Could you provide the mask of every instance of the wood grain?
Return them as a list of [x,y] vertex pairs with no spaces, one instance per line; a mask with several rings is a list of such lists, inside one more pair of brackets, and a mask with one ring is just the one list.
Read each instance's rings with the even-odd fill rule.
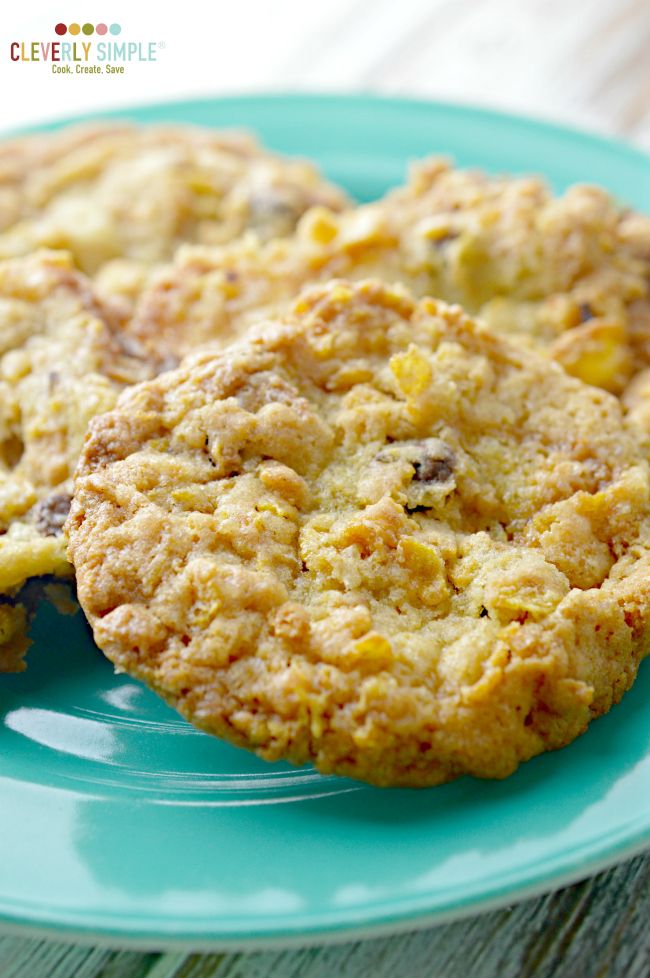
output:
[[371,11],[368,3],[350,3],[347,14],[321,33],[319,24],[289,50],[278,70],[289,86],[371,89],[394,94],[414,94],[493,106],[558,120],[625,137],[650,148],[650,6],[646,0],[494,0],[402,0],[374,0]]

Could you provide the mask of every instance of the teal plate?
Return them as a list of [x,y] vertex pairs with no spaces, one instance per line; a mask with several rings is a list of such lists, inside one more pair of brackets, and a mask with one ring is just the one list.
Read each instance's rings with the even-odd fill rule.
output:
[[[319,942],[410,929],[499,905],[575,880],[650,845],[650,669],[646,665],[625,701],[569,748],[535,759],[506,781],[490,783],[465,778],[444,787],[422,791],[380,790],[280,764],[272,765],[197,732],[139,684],[116,675],[94,646],[81,615],[64,617],[44,605],[35,620],[27,673],[0,679],[0,923],[9,930],[87,941],[150,947],[189,945],[195,948]],[[490,171],[543,172],[558,191],[573,181],[597,181],[639,209],[650,210],[650,160],[630,147],[554,126],[471,108],[368,97],[273,96],[171,103],[115,113],[144,122],[174,121],[250,128],[276,150],[309,156],[360,199],[369,199],[402,180],[407,160],[436,151]]]

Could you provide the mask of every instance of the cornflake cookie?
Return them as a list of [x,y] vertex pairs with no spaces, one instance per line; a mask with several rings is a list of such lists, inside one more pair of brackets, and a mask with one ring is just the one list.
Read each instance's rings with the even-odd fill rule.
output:
[[637,433],[646,445],[648,453],[650,458],[650,368],[645,368],[638,373],[627,386],[622,396],[622,401],[627,413],[628,419],[637,426]]
[[154,375],[151,366],[130,354],[122,345],[122,325],[119,310],[97,300],[88,280],[74,268],[70,256],[62,252],[43,252],[24,258],[0,262],[0,671],[22,668],[22,656],[28,645],[25,630],[28,613],[17,589],[30,577],[48,574],[63,576],[72,574],[61,532],[69,509],[73,476],[87,425],[92,415],[112,409],[123,386]]
[[262,311],[284,310],[301,285],[338,276],[357,280],[370,276],[404,284],[419,296],[430,295],[461,304],[498,332],[507,333],[557,359],[568,372],[589,383],[620,393],[639,367],[650,363],[650,218],[624,210],[600,188],[576,185],[557,199],[538,178],[492,178],[479,173],[455,170],[436,158],[414,167],[409,183],[378,202],[338,215],[316,208],[303,217],[294,239],[263,244],[251,239],[221,248],[182,248],[173,265],[154,277],[136,309],[133,332],[156,353],[181,355],[200,342],[226,342],[243,332]]
[[262,148],[254,139],[245,135],[181,126],[143,128],[121,124],[117,125],[71,127],[52,134],[23,137],[0,145],[0,258],[27,253],[40,246],[70,250],[78,267],[90,275],[102,271],[101,281],[107,290],[135,294],[151,265],[170,258],[180,241],[212,244],[229,241],[251,228],[263,239],[291,233],[303,211],[316,204],[337,210],[348,204],[343,193],[322,179],[315,167],[305,161],[284,159]]
[[355,286],[340,282],[304,293],[286,319],[268,324],[224,354],[196,354],[179,369],[123,393],[114,411],[94,420],[81,460],[67,529],[80,599],[99,645],[118,667],[145,681],[197,726],[272,760],[283,758],[382,785],[433,785],[465,773],[501,779],[529,757],[570,742],[630,687],[650,636],[650,468],[624,427],[618,400],[565,374],[561,368],[478,327],[459,309],[428,299],[416,304],[404,290],[369,281]]

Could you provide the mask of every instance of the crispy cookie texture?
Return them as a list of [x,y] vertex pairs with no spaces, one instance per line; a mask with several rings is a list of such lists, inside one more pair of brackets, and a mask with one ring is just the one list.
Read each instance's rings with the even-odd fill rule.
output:
[[432,786],[465,773],[498,779],[508,775],[525,759],[573,740],[629,688],[650,639],[650,472],[613,396],[567,375],[560,367],[478,326],[459,309],[428,298],[416,303],[404,289],[370,281],[354,285],[341,281],[303,292],[286,318],[266,324],[224,353],[197,352],[178,369],[124,392],[115,410],[93,420],[80,463],[67,528],[80,599],[99,645],[118,668],[142,679],[196,725],[271,760],[282,758],[381,785]]
[[153,376],[152,366],[128,352],[123,343],[121,309],[99,301],[86,277],[75,269],[70,254],[44,251],[26,257],[0,262],[0,671],[19,669],[28,643],[25,632],[28,612],[17,590],[31,577],[43,575],[69,576],[73,571],[67,560],[62,530],[70,505],[73,475],[90,418],[113,407],[123,386]]
[[170,258],[181,241],[209,244],[230,241],[249,228],[263,239],[291,233],[303,211],[320,204],[336,211],[348,204],[342,192],[324,180],[310,163],[282,158],[266,150],[248,135],[181,126],[138,127],[123,124],[69,127],[57,133],[25,137],[0,144],[0,257],[9,257],[30,252],[38,247],[69,249],[78,267],[90,275],[102,270],[108,289],[133,290],[140,284],[149,265]]
[[185,247],[172,265],[152,277],[137,306],[133,329],[138,337],[160,354],[182,354],[200,342],[227,342],[244,331],[260,312],[284,310],[299,287],[339,276],[356,280],[371,276],[402,283],[418,296],[428,295],[459,303],[470,313],[480,316],[492,330],[506,334],[558,360],[574,377],[619,394],[640,366],[650,365],[650,218],[628,211],[598,187],[574,186],[558,199],[540,179],[491,176],[452,168],[442,160],[432,159],[414,166],[409,182],[380,201],[337,215],[317,207],[303,216],[294,239],[263,244],[251,239],[220,248]]

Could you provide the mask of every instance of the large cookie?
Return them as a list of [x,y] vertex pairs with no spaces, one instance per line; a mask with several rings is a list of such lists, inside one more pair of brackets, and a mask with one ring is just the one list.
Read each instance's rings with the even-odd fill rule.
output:
[[[139,274],[151,264],[170,258],[178,244],[186,240],[210,245],[235,239],[246,229],[252,229],[263,239],[291,233],[299,217],[308,207],[321,204],[337,211],[347,203],[343,193],[322,179],[312,164],[271,154],[248,136],[184,126],[142,127],[119,125],[72,127],[50,134],[29,136],[0,144],[0,258],[26,253],[37,247],[64,248],[71,252],[78,267],[92,275],[101,269],[108,288],[129,290]],[[104,268],[114,258],[118,263]]]
[[115,410],[93,420],[80,464],[67,529],[80,599],[100,646],[118,668],[142,679],[199,727],[272,760],[282,758],[383,785],[432,785],[467,772],[484,777],[506,777],[524,759],[570,742],[629,688],[650,639],[650,469],[624,424],[617,399],[474,324],[461,310],[429,299],[416,304],[404,290],[371,281],[354,286],[341,282],[304,293],[286,319],[267,325],[221,354],[195,354],[181,368],[124,392]]
[[265,244],[252,239],[221,248],[183,248],[172,266],[157,275],[143,294],[132,326],[137,336],[156,351],[180,355],[200,342],[225,342],[242,333],[262,310],[283,310],[301,285],[338,276],[356,280],[375,275],[389,282],[402,282],[418,296],[429,295],[460,303],[469,311],[482,317],[491,329],[512,335],[558,360],[570,374],[619,394],[635,371],[650,361],[650,218],[627,211],[597,187],[575,186],[556,199],[545,184],[536,178],[497,178],[451,168],[437,159],[415,166],[409,183],[377,202],[336,216],[319,208],[304,216],[295,239]]
[[21,660],[28,643],[25,636],[26,610],[17,591],[28,578],[46,574],[71,575],[61,532],[71,500],[72,478],[90,417],[112,408],[123,386],[154,375],[150,366],[124,349],[120,310],[99,301],[86,277],[75,269],[70,256],[63,252],[40,252],[28,257],[0,262],[0,671],[21,667]]

